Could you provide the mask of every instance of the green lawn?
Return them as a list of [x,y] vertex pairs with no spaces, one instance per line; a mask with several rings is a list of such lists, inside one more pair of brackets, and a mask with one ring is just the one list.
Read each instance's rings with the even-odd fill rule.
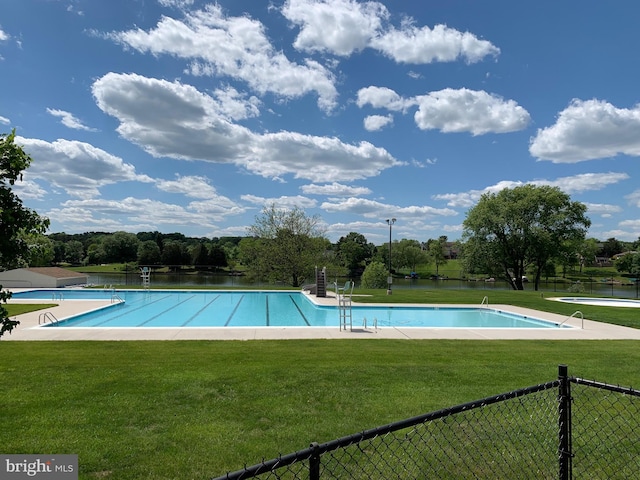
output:
[[2,342],[1,397],[3,418],[0,437],[3,453],[78,453],[81,478],[154,479],[207,478],[307,447],[311,441],[323,442],[386,423],[556,378],[558,363],[569,364],[570,374],[623,385],[640,385],[640,350],[636,341],[492,341],[312,340],[306,341],[63,342]]

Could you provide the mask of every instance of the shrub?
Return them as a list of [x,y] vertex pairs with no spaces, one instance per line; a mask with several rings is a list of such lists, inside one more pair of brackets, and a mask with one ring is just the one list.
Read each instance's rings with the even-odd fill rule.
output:
[[385,288],[388,286],[387,282],[388,272],[386,267],[381,262],[371,262],[365,269],[361,278],[361,284],[362,288]]

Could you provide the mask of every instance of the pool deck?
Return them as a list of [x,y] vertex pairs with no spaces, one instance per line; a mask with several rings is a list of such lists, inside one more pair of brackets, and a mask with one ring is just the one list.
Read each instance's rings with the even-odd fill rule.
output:
[[[124,340],[273,340],[296,339],[440,339],[485,340],[609,340],[627,339],[640,340],[640,330],[575,317],[569,319],[565,316],[507,305],[490,305],[490,308],[557,323],[564,323],[576,328],[549,329],[545,328],[473,328],[383,327],[376,329],[371,326],[364,328],[361,320],[354,318],[353,329],[341,330],[337,327],[207,327],[157,328],[39,327],[39,317],[44,312],[50,312],[59,320],[107,305],[111,301],[75,300],[55,300],[58,306],[18,316],[20,324],[12,333],[3,335],[2,340],[27,341],[40,341],[51,340],[60,341],[77,340],[113,341]],[[319,298],[308,296],[314,303],[336,306],[336,297]],[[479,305],[465,305],[439,304],[415,305],[406,306],[476,307]],[[43,300],[13,300],[9,303],[43,303]],[[354,306],[358,299],[354,294]]]

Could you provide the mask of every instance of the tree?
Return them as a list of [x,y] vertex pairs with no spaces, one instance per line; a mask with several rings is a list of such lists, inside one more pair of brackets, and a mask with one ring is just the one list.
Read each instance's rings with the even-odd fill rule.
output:
[[[569,196],[556,187],[528,185],[508,189],[504,189],[497,193],[488,193],[483,195],[477,205],[469,211],[463,225],[463,236],[472,248],[465,249],[465,255],[491,255],[489,262],[500,265],[501,273],[514,290],[523,290],[523,278],[528,267],[533,268],[535,276],[534,289],[538,290],[540,278],[546,265],[550,260],[558,258],[568,250],[574,249],[576,254],[583,240],[591,221],[585,216],[586,206],[579,202],[572,202]],[[489,263],[485,260],[475,260],[476,263]]]
[[[392,264],[400,269],[404,268],[408,268],[411,272],[415,272],[417,265],[427,262],[427,257],[420,244],[417,240],[403,239],[392,243]],[[388,251],[388,242],[386,245]]]
[[0,270],[9,269],[28,264],[29,256],[28,234],[44,234],[49,226],[49,220],[39,216],[36,212],[24,207],[20,198],[13,192],[12,187],[17,181],[22,179],[22,171],[28,168],[32,160],[30,156],[19,146],[15,144],[15,129],[8,135],[4,134],[0,135]]
[[145,240],[140,243],[138,247],[137,256],[137,261],[138,265],[145,266],[155,266],[161,264],[161,254],[160,249],[156,241],[152,240]]
[[[0,135],[0,270],[10,269],[22,265],[26,265],[30,258],[29,235],[35,235],[44,234],[49,226],[49,220],[40,216],[34,211],[24,207],[20,198],[14,193],[12,188],[16,181],[22,178],[22,172],[32,163],[32,158],[19,146],[15,144],[15,129],[9,135],[4,134]],[[9,319],[7,310],[2,306],[11,298],[11,293],[3,290],[0,285],[0,337],[7,332],[11,332],[20,322]]]
[[620,272],[626,272],[633,275],[637,275],[640,274],[640,253],[634,252],[628,252],[621,255],[614,261],[614,265],[616,269]]
[[135,234],[122,231],[119,231],[105,237],[103,244],[108,263],[123,262],[135,262],[137,259],[138,247],[140,242]]
[[364,235],[355,232],[351,232],[345,237],[341,237],[336,244],[337,256],[341,265],[345,266],[349,271],[349,276],[355,276],[360,274],[363,270],[365,266],[372,258],[375,251],[375,246],[367,241]]
[[308,217],[303,210],[297,207],[291,210],[280,209],[273,204],[263,209],[261,215],[256,217],[254,225],[248,227],[248,232],[253,238],[245,243],[244,239],[240,242],[243,259],[243,263],[258,277],[280,282],[296,287],[300,287],[306,279],[311,276],[316,266],[322,264],[324,255],[330,244],[324,236],[324,231],[319,227],[320,221],[318,216]]
[[365,269],[361,278],[361,284],[362,288],[387,288],[388,271],[386,266],[382,262],[372,261]]
[[428,256],[432,263],[434,263],[436,267],[436,275],[439,276],[439,267],[446,264],[447,260],[445,256],[445,248],[448,240],[448,236],[440,236],[437,240],[433,239],[429,239],[427,243],[428,251]]

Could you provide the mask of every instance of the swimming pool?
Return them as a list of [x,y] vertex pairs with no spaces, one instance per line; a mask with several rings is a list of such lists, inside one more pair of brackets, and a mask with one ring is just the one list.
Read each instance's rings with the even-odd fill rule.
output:
[[[45,327],[105,328],[222,327],[338,327],[340,318],[337,306],[324,306],[315,304],[304,294],[298,291],[237,291],[131,290],[66,289],[55,289],[13,293],[13,299],[38,299],[58,302],[96,300],[110,301],[104,307],[79,315],[62,319],[55,323],[47,323]],[[353,325],[362,325],[366,318],[368,326],[389,327],[474,328],[559,328],[555,323],[485,307],[417,307],[395,306],[352,306]]]
[[559,302],[598,306],[610,306],[619,307],[640,308],[640,301],[627,299],[608,298],[586,297],[562,297],[560,298],[549,298],[550,300],[561,301]]

